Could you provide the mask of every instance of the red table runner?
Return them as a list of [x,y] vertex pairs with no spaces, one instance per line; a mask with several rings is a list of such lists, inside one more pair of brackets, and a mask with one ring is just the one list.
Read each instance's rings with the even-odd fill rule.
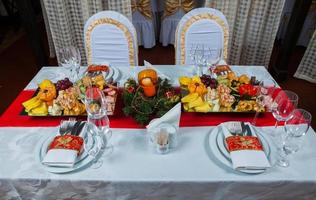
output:
[[[52,117],[54,116],[35,117],[20,115],[23,109],[22,102],[26,101],[32,97],[35,91],[36,90],[23,90],[19,95],[9,107],[2,115],[0,118],[0,127],[45,127],[58,126],[61,119],[66,119],[69,117]],[[208,126],[215,126],[223,122],[230,121],[240,121],[251,122],[254,116],[254,113],[194,113],[182,112],[180,122],[181,127]],[[109,117],[110,123],[111,128],[145,128],[135,122],[133,118],[124,116],[122,112],[122,102],[119,98],[115,109],[116,111],[115,115]],[[257,120],[257,126],[272,126],[275,124],[275,120],[271,113],[261,113]],[[80,119],[86,119],[86,117],[77,117]]]

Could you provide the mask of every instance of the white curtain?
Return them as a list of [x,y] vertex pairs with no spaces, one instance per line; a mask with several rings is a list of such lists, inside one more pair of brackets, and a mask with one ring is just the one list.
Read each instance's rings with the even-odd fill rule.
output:
[[313,83],[316,83],[316,31],[314,31],[314,33],[309,43],[306,51],[298,68],[295,74],[294,73],[294,77],[306,80]]
[[273,47],[274,42],[280,21],[281,15],[285,0],[206,0],[205,6],[217,9],[224,13],[228,21],[230,30],[229,42],[228,64],[244,65],[261,65],[268,67]]
[[[50,56],[54,57],[56,52],[63,47],[71,45],[76,46],[80,51],[82,59],[82,65],[86,65],[86,58],[84,46],[83,33],[83,28],[86,21],[89,17],[98,12],[104,10],[113,10],[121,13],[131,19],[131,4],[130,0],[41,0],[42,7],[43,13],[47,34],[50,51]],[[58,60],[58,52],[56,55]]]

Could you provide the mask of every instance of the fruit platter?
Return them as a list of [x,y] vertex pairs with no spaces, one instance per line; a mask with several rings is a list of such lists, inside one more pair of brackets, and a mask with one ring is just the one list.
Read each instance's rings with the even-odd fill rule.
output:
[[203,113],[212,112],[266,112],[267,108],[257,100],[260,94],[260,82],[254,77],[250,77],[245,74],[238,76],[231,70],[229,66],[220,66],[214,69],[214,76],[204,74],[201,76],[196,76],[190,77],[184,76],[179,78],[182,95],[181,101],[183,106],[183,110],[187,112],[205,112]]
[[88,87],[96,87],[100,89],[105,95],[106,100],[107,104],[107,115],[113,115],[115,108],[115,103],[117,98],[118,90],[115,83],[107,82],[104,75],[106,74],[105,72],[109,69],[107,66],[97,65],[91,65],[84,74],[82,78],[74,82],[74,83],[69,80],[69,78],[65,78],[54,83],[50,80],[46,79],[41,82],[38,86],[38,88],[32,98],[22,103],[23,107],[25,108],[24,113],[30,116],[75,116],[86,115],[86,111],[84,103],[85,93]]

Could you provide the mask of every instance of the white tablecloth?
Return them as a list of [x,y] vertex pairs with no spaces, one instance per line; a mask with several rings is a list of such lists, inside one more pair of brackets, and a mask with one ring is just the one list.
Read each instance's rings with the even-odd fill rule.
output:
[[[296,154],[290,158],[290,167],[286,168],[274,167],[263,174],[249,175],[236,172],[214,160],[207,147],[207,139],[210,132],[214,127],[204,127],[180,128],[179,135],[179,145],[175,150],[165,155],[158,155],[153,153],[148,146],[145,130],[135,129],[113,129],[113,135],[110,142],[114,147],[113,153],[106,157],[102,157],[103,165],[97,169],[90,168],[67,174],[53,174],[46,171],[36,159],[36,146],[40,139],[56,133],[57,128],[35,127],[31,128],[21,127],[1,127],[0,132],[0,193],[0,199],[124,199],[237,199],[314,199],[316,195],[316,175],[315,171],[316,161],[316,136],[314,130],[310,129],[304,140],[304,148]],[[173,78],[178,77],[181,73],[190,75],[192,68],[166,66],[157,68]],[[232,67],[240,73],[245,72],[265,77],[268,72],[262,67]],[[43,68],[26,88],[35,88],[38,80],[45,77],[45,73],[53,68]],[[272,127],[265,127],[261,130],[266,133],[274,131]],[[122,77],[127,77],[125,73]],[[126,72],[129,70],[120,70]]]

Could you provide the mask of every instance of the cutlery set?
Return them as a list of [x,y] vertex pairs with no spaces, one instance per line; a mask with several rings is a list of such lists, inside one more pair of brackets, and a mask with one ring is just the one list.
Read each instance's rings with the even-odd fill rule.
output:
[[86,123],[87,122],[80,121],[76,121],[74,124],[69,122],[67,122],[61,123],[59,130],[60,135],[64,135],[69,134],[77,136],[79,136],[79,135]]
[[240,126],[236,127],[238,126],[234,124],[236,126],[233,129],[234,131],[229,130],[232,135],[235,136],[252,136],[251,130],[248,124],[245,124],[243,121],[242,123],[241,121]]

